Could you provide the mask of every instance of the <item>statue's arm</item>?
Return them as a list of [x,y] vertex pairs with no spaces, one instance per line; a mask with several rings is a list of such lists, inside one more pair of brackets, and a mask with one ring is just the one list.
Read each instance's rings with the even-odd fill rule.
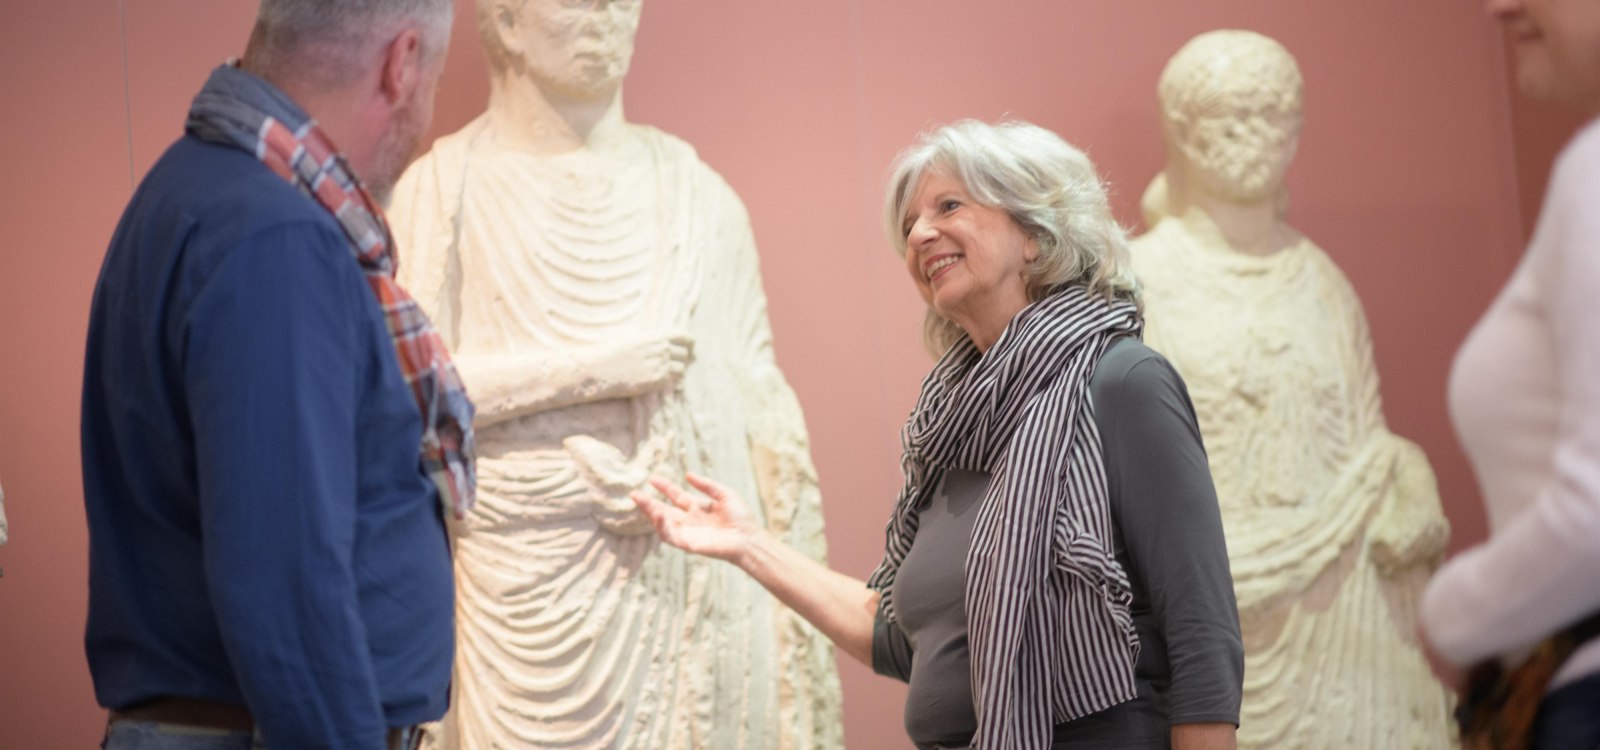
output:
[[1450,525],[1443,513],[1435,477],[1427,458],[1419,446],[1401,437],[1386,433],[1384,439],[1396,441],[1400,444],[1391,467],[1389,484],[1380,510],[1370,525],[1368,538],[1374,561],[1382,573],[1395,577],[1420,565],[1430,570],[1436,567],[1442,558],[1448,541]]
[[1449,524],[1443,512],[1434,473],[1424,452],[1415,443],[1389,432],[1383,410],[1370,327],[1359,298],[1345,276],[1335,268],[1335,294],[1345,321],[1344,363],[1353,390],[1347,396],[1351,401],[1355,433],[1350,438],[1354,447],[1368,440],[1389,440],[1398,443],[1392,462],[1379,468],[1390,473],[1379,511],[1370,525],[1367,538],[1376,564],[1385,575],[1399,575],[1418,566],[1433,568],[1441,560],[1448,540]]
[[685,334],[637,336],[603,345],[537,352],[498,354],[460,354],[454,359],[477,409],[476,425],[480,427],[536,413],[594,401],[632,397],[675,386],[692,358],[692,344]]
[[491,353],[462,351],[459,321],[463,271],[455,254],[458,202],[460,198],[461,157],[455,150],[436,145],[434,152],[414,163],[396,184],[390,212],[390,225],[399,261],[397,280],[422,306],[451,349],[455,364],[477,409],[475,424],[481,427],[527,415],[593,401],[630,397],[676,385],[692,355],[689,337],[675,331],[644,334],[593,346]]

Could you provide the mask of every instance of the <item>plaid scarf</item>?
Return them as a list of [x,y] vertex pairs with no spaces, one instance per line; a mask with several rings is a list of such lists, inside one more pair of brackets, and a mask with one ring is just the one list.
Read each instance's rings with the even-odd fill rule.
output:
[[1138,335],[1143,322],[1134,303],[1103,299],[1074,284],[1023,309],[991,349],[983,354],[965,337],[952,346],[925,379],[918,401],[902,433],[905,484],[887,528],[886,557],[867,583],[880,593],[883,617],[894,621],[893,582],[917,532],[918,518],[948,468],[987,472],[994,476],[980,506],[965,567],[965,594],[977,729],[971,746],[985,750],[1048,749],[1055,725],[1135,698],[1134,666],[1139,644],[1131,619],[1131,586],[1114,555],[1112,522],[1100,440],[1089,404],[1088,385],[1093,369],[1116,335]]
[[350,243],[351,250],[383,312],[405,381],[410,386],[424,420],[419,460],[439,491],[442,506],[459,520],[474,502],[476,485],[472,425],[474,410],[442,339],[422,309],[394,279],[396,267],[392,238],[382,211],[326,135],[309,116],[276,87],[230,62],[214,71],[191,105],[185,130],[202,140],[237,147],[250,153],[329,212],[338,221]]

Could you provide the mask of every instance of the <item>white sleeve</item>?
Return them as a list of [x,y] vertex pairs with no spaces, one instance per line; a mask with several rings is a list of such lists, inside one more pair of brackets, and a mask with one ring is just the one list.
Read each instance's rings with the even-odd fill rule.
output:
[[1600,608],[1600,123],[1592,123],[1577,137],[1558,162],[1529,257],[1554,353],[1560,405],[1559,432],[1548,480],[1533,504],[1486,542],[1457,556],[1441,569],[1425,595],[1423,606],[1429,638],[1443,657],[1463,666],[1531,645]]

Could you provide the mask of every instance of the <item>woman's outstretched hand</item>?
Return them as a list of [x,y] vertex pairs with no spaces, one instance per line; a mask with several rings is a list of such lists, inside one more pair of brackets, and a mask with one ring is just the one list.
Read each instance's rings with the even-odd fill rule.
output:
[[866,587],[864,582],[834,571],[764,531],[741,498],[730,489],[707,478],[686,473],[685,481],[699,493],[684,489],[659,476],[652,476],[649,483],[668,500],[662,503],[641,490],[629,494],[643,514],[647,516],[664,542],[683,550],[730,562],[752,577],[776,597],[827,635],[836,645],[869,667],[878,595]]
[[743,500],[736,492],[712,480],[690,473],[685,473],[686,482],[702,494],[689,491],[659,476],[652,476],[649,483],[667,499],[666,503],[659,502],[642,491],[631,492],[631,498],[652,523],[662,541],[686,551],[738,564],[747,551],[752,540],[760,531]]

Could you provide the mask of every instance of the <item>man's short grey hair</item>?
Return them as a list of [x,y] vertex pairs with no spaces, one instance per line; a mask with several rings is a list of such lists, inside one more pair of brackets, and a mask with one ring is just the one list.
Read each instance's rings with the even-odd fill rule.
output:
[[[927,132],[894,159],[886,193],[886,228],[896,251],[904,257],[908,239],[903,227],[906,213],[924,174],[937,169],[960,181],[976,201],[1006,211],[1035,241],[1040,255],[1025,272],[1028,297],[1034,302],[1067,285],[1078,284],[1099,295],[1140,303],[1140,288],[1132,272],[1126,234],[1111,212],[1106,189],[1088,156],[1050,131],[1027,122],[1011,121],[996,125],[965,119]],[[924,343],[935,357],[942,355],[964,332],[929,307],[925,321]]]
[[257,67],[312,76],[331,83],[343,82],[360,74],[377,49],[401,24],[414,23],[422,27],[423,58],[430,60],[443,53],[448,44],[454,13],[454,0],[261,0],[247,55]]

